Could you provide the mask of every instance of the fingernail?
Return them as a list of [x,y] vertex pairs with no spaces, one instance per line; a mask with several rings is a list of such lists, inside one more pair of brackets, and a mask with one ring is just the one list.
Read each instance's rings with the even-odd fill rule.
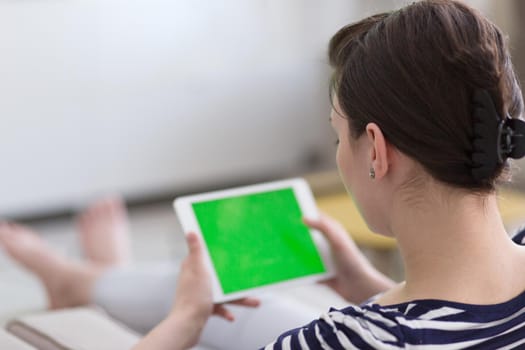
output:
[[192,232],[188,233],[186,238],[188,244],[191,249],[195,249],[198,248],[198,238],[196,234]]

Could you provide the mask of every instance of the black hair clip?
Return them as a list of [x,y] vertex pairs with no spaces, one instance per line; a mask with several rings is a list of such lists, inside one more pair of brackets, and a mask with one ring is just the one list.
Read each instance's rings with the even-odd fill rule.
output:
[[514,119],[507,116],[500,124],[498,130],[498,156],[500,161],[502,162],[507,158],[519,159],[525,156],[525,121],[518,119]]
[[472,102],[473,106],[473,128],[474,134],[472,160],[472,176],[476,181],[480,181],[493,175],[497,167],[505,162],[507,158],[512,158],[517,159],[525,156],[525,121],[518,119],[514,119],[509,116],[505,118],[501,118],[497,112],[492,99],[488,91],[483,89],[477,89],[474,93]]

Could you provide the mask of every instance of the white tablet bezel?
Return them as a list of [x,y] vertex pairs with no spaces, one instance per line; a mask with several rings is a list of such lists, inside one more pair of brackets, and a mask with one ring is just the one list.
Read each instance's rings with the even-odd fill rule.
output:
[[320,257],[326,269],[326,272],[307,276],[300,277],[285,281],[278,282],[233,293],[224,294],[214,267],[207,247],[192,207],[192,203],[224,198],[265,192],[288,188],[292,188],[303,216],[316,219],[319,215],[316,203],[309,186],[305,180],[300,178],[290,179],[247,186],[187,196],[179,197],[174,200],[173,205],[183,229],[184,233],[193,232],[199,235],[205,246],[205,259],[211,275],[212,285],[213,299],[215,303],[229,301],[256,294],[276,287],[291,286],[310,282],[311,283],[334,276],[334,268],[331,257],[328,243],[321,233],[312,229],[309,230]]

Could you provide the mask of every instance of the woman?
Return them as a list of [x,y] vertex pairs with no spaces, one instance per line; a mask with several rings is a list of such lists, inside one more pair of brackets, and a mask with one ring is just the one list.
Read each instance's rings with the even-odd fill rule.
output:
[[[329,57],[334,70],[332,125],[338,137],[337,161],[342,179],[371,229],[397,239],[405,265],[406,281],[396,285],[372,268],[340,226],[328,218],[306,219],[306,223],[324,233],[329,241],[338,270],[336,277],[326,283],[353,305],[341,310],[333,310],[307,325],[280,335],[267,349],[444,348],[516,348],[525,344],[525,274],[521,273],[525,258],[525,249],[509,240],[497,208],[495,183],[510,176],[508,160],[525,156],[525,123],[521,118],[523,102],[505,42],[499,29],[474,10],[458,2],[428,0],[415,3],[392,13],[373,16],[342,29],[331,39]],[[166,319],[137,345],[136,349],[186,349],[194,345],[210,315],[215,312],[231,320],[232,315],[222,306],[213,306],[207,272],[202,261],[202,247],[195,234],[188,234],[190,252],[180,272],[174,306]],[[72,275],[76,292],[74,300],[63,307],[91,301],[93,288],[100,297],[115,289],[115,274],[103,274],[82,264],[81,270],[55,257],[26,231],[0,225],[0,240],[12,256],[38,275],[46,284],[53,306],[53,281],[59,276]],[[292,311],[298,321],[306,315],[296,308],[286,309],[282,301],[279,309],[269,312],[278,325]],[[515,239],[516,243],[524,243],[525,229]],[[71,273],[58,274],[53,262]],[[111,309],[109,297],[98,304]],[[257,301],[246,299],[243,304],[256,307]],[[20,244],[13,234],[25,241]],[[260,332],[269,330],[264,324]],[[134,306],[127,303],[124,310]]]
[[[514,348],[525,345],[525,274],[521,273],[525,262],[525,249],[508,238],[497,206],[495,182],[509,176],[509,159],[525,156],[525,122],[519,119],[523,110],[522,95],[510,61],[507,45],[499,29],[476,11],[459,2],[443,0],[429,0],[415,3],[392,13],[375,15],[341,29],[331,40],[329,50],[330,61],[335,70],[333,81],[333,109],[330,120],[338,138],[337,161],[342,179],[372,231],[397,238],[405,266],[406,281],[387,290],[361,305],[331,311],[303,327],[285,333],[264,349],[294,349],[431,348]],[[175,349],[190,345],[212,310],[209,288],[200,261],[200,243],[191,233],[188,238],[194,270],[183,269],[173,314],[145,339],[146,349]],[[361,268],[361,259],[353,259],[351,243],[341,237],[332,241],[333,252],[338,265],[338,276],[331,284],[343,296],[352,301],[355,282],[365,289],[378,285],[373,273]],[[180,327],[191,327],[191,342],[181,347],[180,339],[169,336]],[[187,315],[182,321],[178,315]]]

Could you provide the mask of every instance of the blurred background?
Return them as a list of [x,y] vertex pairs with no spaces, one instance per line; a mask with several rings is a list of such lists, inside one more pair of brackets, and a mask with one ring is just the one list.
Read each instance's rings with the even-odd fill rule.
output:
[[[377,12],[395,9],[406,2],[391,0],[249,0],[193,0],[0,0],[0,217],[27,222],[61,253],[80,258],[72,215],[96,198],[112,193],[121,194],[130,207],[134,254],[137,261],[148,261],[181,256],[185,251],[183,237],[170,203],[178,195],[293,176],[308,176],[317,193],[323,188],[337,188],[346,202],[324,201],[324,211],[339,210],[345,219],[350,201],[341,188],[334,168],[335,136],[329,125],[328,81],[330,74],[326,54],[328,40],[341,26]],[[41,284],[0,252],[0,322],[23,310],[33,310],[46,306]],[[525,76],[525,0],[471,0],[466,2],[483,11],[509,35],[514,61],[521,77]],[[365,235],[358,243],[367,247],[381,269],[398,279],[402,278],[398,256],[393,242],[376,241]],[[513,215],[513,222],[525,223],[525,203],[512,206],[520,216]],[[525,170],[512,185],[517,191],[525,187]],[[351,216],[349,231],[367,230],[364,223],[357,225]],[[310,297],[313,303],[320,299],[314,292]]]
[[[366,15],[403,5],[402,1],[312,0],[255,0],[251,1],[93,0],[89,1],[37,0],[20,1],[2,0],[0,4],[0,112],[0,156],[2,160],[0,188],[0,217],[30,219],[66,213],[107,192],[122,193],[131,204],[170,198],[178,194],[333,169],[333,135],[327,121],[329,111],[328,90],[329,69],[326,57],[327,41],[339,27]],[[509,34],[516,65],[525,77],[524,22],[525,4],[520,0],[494,1],[467,1],[485,12]]]

